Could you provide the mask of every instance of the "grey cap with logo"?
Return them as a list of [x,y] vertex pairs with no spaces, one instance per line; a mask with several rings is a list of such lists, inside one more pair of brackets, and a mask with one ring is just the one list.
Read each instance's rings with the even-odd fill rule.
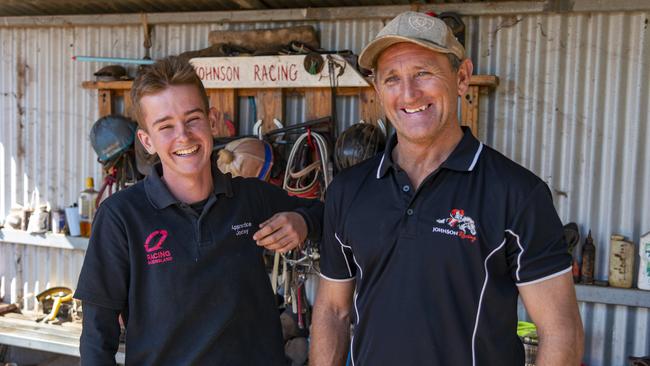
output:
[[409,11],[400,14],[390,21],[362,51],[359,57],[359,63],[363,68],[372,69],[379,55],[387,48],[394,44],[405,42],[414,43],[437,52],[453,54],[461,60],[465,59],[465,49],[456,38],[451,30],[443,20],[423,13]]

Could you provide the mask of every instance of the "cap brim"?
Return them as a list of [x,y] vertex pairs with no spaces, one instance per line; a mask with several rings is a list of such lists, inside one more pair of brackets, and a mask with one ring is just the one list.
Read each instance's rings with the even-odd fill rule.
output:
[[375,39],[363,49],[359,56],[359,65],[364,68],[370,70],[372,69],[377,57],[387,48],[395,44],[400,43],[407,42],[416,44],[436,52],[454,54],[461,59],[463,58],[450,49],[442,47],[430,42],[396,35],[387,35]]

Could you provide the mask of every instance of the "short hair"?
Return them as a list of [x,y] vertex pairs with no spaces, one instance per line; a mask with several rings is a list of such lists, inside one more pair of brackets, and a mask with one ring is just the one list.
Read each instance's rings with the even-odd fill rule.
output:
[[131,117],[137,121],[138,125],[141,129],[146,130],[146,125],[144,119],[143,112],[140,103],[143,97],[161,92],[170,86],[187,85],[192,85],[196,86],[203,100],[206,114],[208,111],[209,105],[209,101],[203,85],[194,68],[187,59],[176,56],[169,56],[144,67],[140,70],[133,82],[130,94],[132,103],[131,112]]
[[457,72],[462,62],[455,54],[451,53],[447,53],[445,54],[450,63],[451,67],[454,72]]

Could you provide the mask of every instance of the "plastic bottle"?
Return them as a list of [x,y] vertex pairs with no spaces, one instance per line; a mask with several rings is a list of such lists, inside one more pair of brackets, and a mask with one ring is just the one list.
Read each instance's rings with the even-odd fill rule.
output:
[[96,208],[95,204],[98,192],[94,190],[94,182],[92,177],[88,177],[86,180],[86,189],[81,192],[79,198],[78,202],[80,218],[80,230],[81,236],[86,237],[90,236],[92,222],[94,218]]
[[585,284],[593,284],[594,282],[595,251],[595,247],[591,234],[590,230],[588,236],[586,239],[582,249],[582,269],[581,267],[582,283]]
[[638,284],[638,288],[645,290],[650,290],[650,232],[649,232],[641,236],[639,243],[639,253],[640,259],[639,263]]
[[609,265],[609,283],[611,287],[627,288],[631,288],[633,282],[634,262],[635,252],[633,243],[624,240],[624,236],[618,235],[612,235],[610,242]]

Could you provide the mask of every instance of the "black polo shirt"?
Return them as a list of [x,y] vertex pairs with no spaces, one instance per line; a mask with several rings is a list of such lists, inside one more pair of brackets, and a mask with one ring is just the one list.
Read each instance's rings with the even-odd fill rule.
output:
[[321,259],[322,277],[334,281],[355,281],[354,306],[355,326],[351,346],[353,365],[479,365],[520,366],[524,364],[523,348],[516,334],[518,286],[523,286],[557,276],[570,270],[571,259],[563,239],[562,225],[553,206],[551,195],[545,183],[532,173],[475,139],[468,129],[464,129],[464,136],[447,160],[415,190],[405,172],[392,161],[391,153],[397,142],[394,135],[383,154],[339,174],[327,191]]
[[262,250],[252,238],[259,224],[277,212],[295,210],[307,219],[311,237],[319,237],[322,203],[290,197],[281,189],[255,179],[232,178],[221,173],[215,166],[213,170],[214,191],[210,194],[201,214],[174,198],[160,178],[160,167],[143,181],[108,198],[98,209],[75,297],[89,303],[126,312],[128,319],[126,329],[126,365],[286,365],[279,316],[267,273],[263,263]]

